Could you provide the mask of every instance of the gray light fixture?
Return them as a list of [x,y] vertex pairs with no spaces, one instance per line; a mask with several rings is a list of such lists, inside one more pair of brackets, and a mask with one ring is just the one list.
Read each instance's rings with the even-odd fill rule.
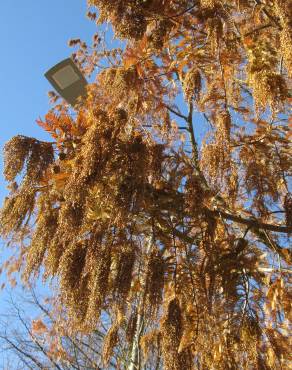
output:
[[87,82],[85,78],[82,73],[70,57],[57,64],[45,73],[45,76],[51,84],[61,97],[65,99],[70,105],[74,106],[77,102],[78,98],[86,95],[86,88]]

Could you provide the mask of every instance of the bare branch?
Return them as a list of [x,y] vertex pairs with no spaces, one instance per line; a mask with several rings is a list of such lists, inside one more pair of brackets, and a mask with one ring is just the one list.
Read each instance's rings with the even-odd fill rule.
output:
[[164,105],[170,112],[183,119],[187,122],[188,122],[188,117],[184,115],[179,112],[178,112],[166,104],[164,102]]

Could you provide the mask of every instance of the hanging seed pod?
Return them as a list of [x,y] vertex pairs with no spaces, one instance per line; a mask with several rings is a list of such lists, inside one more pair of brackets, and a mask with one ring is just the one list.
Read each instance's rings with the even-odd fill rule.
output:
[[86,319],[88,323],[92,323],[94,325],[99,316],[106,297],[107,297],[109,289],[109,280],[111,261],[111,249],[106,246],[102,247],[96,244],[91,250],[88,254],[86,264],[86,271],[88,271],[90,275],[90,279],[89,283],[90,287],[90,291],[88,307],[87,315]]
[[81,274],[84,267],[86,254],[86,249],[84,246],[77,243],[74,243],[68,247],[66,251],[63,255],[61,259],[59,268],[62,280],[61,285],[64,285],[64,291],[74,290],[77,286],[81,278]]
[[108,365],[114,349],[117,344],[118,340],[118,332],[120,325],[119,321],[117,319],[112,325],[108,332],[107,333],[104,339],[103,351],[102,353],[103,363],[106,365],[104,366]]
[[155,309],[160,302],[161,302],[164,283],[164,278],[165,264],[163,258],[157,249],[154,249],[150,254],[148,260],[146,271],[146,293],[147,299],[152,309],[156,310]]
[[190,69],[186,74],[183,83],[183,88],[185,96],[188,101],[190,101],[199,96],[202,87],[201,76],[199,71],[197,67],[195,66]]
[[180,306],[179,301],[176,297],[169,302],[166,313],[162,321],[161,328],[162,347],[162,351],[164,362],[164,370],[186,370],[191,369],[190,357],[188,351],[183,351],[179,353],[178,351],[183,332],[183,326],[182,315]]
[[51,143],[42,142],[32,138],[20,135],[14,137],[4,145],[4,175],[7,181],[14,181],[15,177],[21,172],[26,163],[26,180],[35,183],[41,179],[43,174],[48,167],[54,160],[54,151]]
[[0,214],[0,232],[3,236],[7,236],[14,231],[18,231],[23,224],[26,219],[30,216],[34,208],[36,192],[35,189],[28,185],[29,186],[23,186],[18,193],[10,197],[6,197],[5,201]]
[[115,280],[113,286],[118,297],[126,297],[130,289],[132,280],[132,273],[136,257],[135,247],[131,245],[127,245],[121,247],[120,251],[118,251],[118,257],[116,267],[116,273]]
[[[40,201],[38,206],[42,207],[42,213],[38,219],[38,223],[35,232],[32,237],[30,245],[27,252],[27,261],[24,272],[24,278],[27,279],[33,273],[37,273],[40,267],[44,260],[45,255],[48,247],[52,241],[55,235],[57,228],[57,212],[50,210],[50,208],[45,205],[43,206]],[[43,201],[43,199],[40,200]]]
[[13,181],[17,175],[22,169],[29,153],[32,143],[32,139],[21,135],[19,135],[14,137],[5,144],[4,149],[4,173],[5,179],[9,181]]
[[292,12],[291,1],[281,0],[276,0],[274,3],[275,11],[279,19],[282,28],[280,32],[280,44],[281,50],[288,73],[291,78],[292,74],[292,21],[291,23]]
[[64,303],[69,307],[69,315],[75,319],[80,320],[85,316],[86,310],[86,296],[87,290],[82,277],[82,273],[84,268],[86,256],[86,249],[85,245],[73,241],[71,245],[69,245],[61,257],[58,269],[58,272],[60,276],[60,287]]
[[216,123],[217,125],[217,131],[219,132],[219,136],[221,134],[223,138],[230,142],[230,138],[231,122],[231,117],[229,112],[227,111],[226,111],[219,115],[218,120]]
[[208,38],[210,42],[210,47],[213,54],[215,54],[218,49],[219,41],[223,36],[223,23],[221,18],[217,17],[210,17],[206,22],[207,31],[208,35]]

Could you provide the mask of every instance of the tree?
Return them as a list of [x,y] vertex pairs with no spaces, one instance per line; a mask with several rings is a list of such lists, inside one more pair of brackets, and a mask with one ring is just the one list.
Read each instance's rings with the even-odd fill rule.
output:
[[[65,320],[61,320],[57,317],[62,317],[62,309],[58,306],[54,305],[54,298],[41,298],[40,293],[31,288],[30,290],[19,296],[14,295],[7,306],[7,315],[2,314],[0,330],[0,343],[2,356],[2,369],[52,369],[65,370],[69,369],[86,370],[97,370],[101,368],[101,359],[102,341],[105,335],[106,327],[104,326],[87,335],[80,333],[72,333],[69,328],[65,325]],[[115,367],[117,363],[111,363],[111,366]],[[117,352],[116,359],[120,358]],[[55,307],[59,307],[58,311]],[[34,319],[31,318],[33,314]]]
[[[79,39],[69,43],[80,48],[72,56],[86,75],[94,75],[94,82],[89,85],[87,96],[72,113],[65,103],[56,104],[39,124],[52,135],[54,142],[43,142],[19,135],[5,145],[5,176],[12,190],[1,211],[1,235],[23,241],[20,253],[24,280],[34,278],[43,269],[45,278],[55,277],[59,283],[58,299],[65,307],[72,330],[93,331],[104,317],[110,316],[113,323],[104,340],[103,351],[104,367],[116,356],[115,348],[121,343],[125,344],[123,368],[135,369],[289,369],[290,292],[291,252],[287,247],[292,229],[291,164],[289,113],[291,65],[291,1],[277,0],[191,0],[114,0],[91,0],[88,16],[99,24],[109,22],[122,43],[116,48],[106,49],[102,31],[95,34],[90,48]],[[20,185],[15,183],[17,174],[22,174]]]

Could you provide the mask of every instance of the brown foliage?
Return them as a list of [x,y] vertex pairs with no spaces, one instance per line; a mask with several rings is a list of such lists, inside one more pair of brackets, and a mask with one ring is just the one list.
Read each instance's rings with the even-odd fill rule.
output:
[[[73,40],[70,45],[80,47],[73,57],[85,74],[91,75],[98,65],[101,69],[88,89],[87,98],[78,108],[73,119],[64,105],[57,105],[39,124],[52,135],[55,143],[45,143],[18,135],[5,146],[5,174],[12,190],[1,212],[1,234],[19,239],[30,225],[31,240],[26,240],[22,249],[26,281],[44,267],[45,277],[56,276],[60,286],[60,302],[64,303],[73,329],[93,330],[107,314],[114,323],[108,334],[104,348],[105,363],[116,356],[115,347],[124,343],[127,366],[140,366],[145,361],[153,368],[180,369],[201,368],[232,369],[271,368],[288,369],[288,331],[291,317],[288,307],[291,253],[287,247],[291,226],[291,150],[288,117],[291,64],[291,26],[289,1],[161,1],[157,0],[127,1],[94,0],[87,2],[99,10],[98,23],[110,22],[117,36],[124,39],[123,48],[106,49],[99,33],[94,36],[92,52],[81,40]],[[19,188],[13,183],[21,170],[23,175]],[[124,320],[116,320],[116,307]],[[145,348],[153,336],[154,342],[150,349]],[[53,147],[59,156],[53,157]]]

